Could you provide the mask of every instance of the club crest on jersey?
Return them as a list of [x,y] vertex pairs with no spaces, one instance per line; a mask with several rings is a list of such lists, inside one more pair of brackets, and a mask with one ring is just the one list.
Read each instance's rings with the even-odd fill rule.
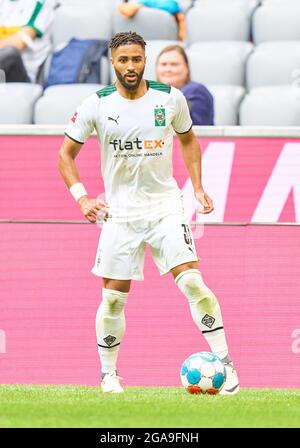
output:
[[165,108],[160,107],[159,109],[158,107],[154,109],[155,122],[155,126],[157,127],[161,127],[166,125],[166,115]]

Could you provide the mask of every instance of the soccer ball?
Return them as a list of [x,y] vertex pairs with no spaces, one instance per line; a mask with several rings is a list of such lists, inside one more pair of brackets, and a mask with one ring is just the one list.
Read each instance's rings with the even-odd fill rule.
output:
[[181,382],[188,392],[192,394],[217,394],[222,388],[226,379],[226,369],[220,358],[215,354],[208,352],[199,352],[194,354],[193,354],[186,359],[182,365],[181,370]]

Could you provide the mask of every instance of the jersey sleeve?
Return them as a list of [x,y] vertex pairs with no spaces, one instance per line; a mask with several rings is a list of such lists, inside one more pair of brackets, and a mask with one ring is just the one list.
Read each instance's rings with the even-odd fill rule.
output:
[[65,135],[75,141],[79,143],[84,144],[93,131],[95,126],[97,106],[97,95],[93,94],[84,100],[80,106],[77,109],[74,114],[71,118],[65,130]]
[[192,120],[190,114],[188,105],[186,100],[184,96],[180,90],[172,87],[171,91],[174,96],[175,102],[175,111],[172,123],[173,128],[176,133],[181,134],[188,132],[192,126]]
[[55,10],[57,5],[55,0],[40,0],[35,2],[35,4],[28,22],[24,26],[30,27],[34,29],[38,37],[42,37],[46,31],[50,29],[53,23],[55,15]]

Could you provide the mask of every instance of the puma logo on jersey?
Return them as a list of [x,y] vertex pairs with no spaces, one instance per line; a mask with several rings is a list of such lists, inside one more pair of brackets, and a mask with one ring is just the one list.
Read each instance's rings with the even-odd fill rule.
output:
[[108,120],[113,121],[118,125],[119,123],[118,124],[119,115],[117,118],[109,117],[108,116]]

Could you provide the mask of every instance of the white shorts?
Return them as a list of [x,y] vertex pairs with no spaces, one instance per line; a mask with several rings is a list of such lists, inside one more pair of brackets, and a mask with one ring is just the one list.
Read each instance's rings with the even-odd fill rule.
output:
[[151,255],[161,275],[168,273],[173,268],[184,263],[198,260],[192,233],[189,225],[182,214],[172,214],[155,221],[138,221],[126,223],[118,223],[104,222],[99,241],[95,262],[92,273],[105,278],[123,280],[144,280],[143,272],[146,243],[150,244]]

